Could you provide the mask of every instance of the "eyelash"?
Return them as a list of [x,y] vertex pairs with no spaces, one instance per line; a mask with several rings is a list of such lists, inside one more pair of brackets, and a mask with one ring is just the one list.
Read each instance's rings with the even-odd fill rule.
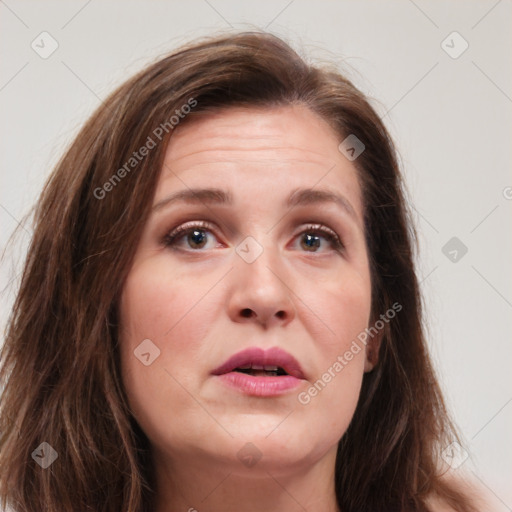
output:
[[[215,228],[212,224],[202,221],[194,221],[194,222],[183,224],[165,235],[162,242],[165,247],[169,247],[176,250],[174,246],[177,241],[185,235],[197,229],[214,232]],[[329,228],[321,224],[308,224],[297,236],[307,233],[321,234],[332,246],[338,253],[344,249],[344,245],[338,235]],[[196,252],[199,250],[189,249],[192,252]]]

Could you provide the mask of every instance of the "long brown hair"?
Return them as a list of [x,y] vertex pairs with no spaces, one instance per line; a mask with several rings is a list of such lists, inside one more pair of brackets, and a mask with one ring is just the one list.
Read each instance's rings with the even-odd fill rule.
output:
[[[364,376],[361,394],[353,420],[339,444],[335,477],[337,500],[342,511],[427,511],[426,498],[435,494],[459,512],[473,511],[467,498],[439,474],[439,451],[457,437],[449,418],[430,362],[423,333],[421,304],[413,260],[414,235],[405,204],[395,148],[382,122],[364,95],[336,70],[310,66],[282,40],[266,33],[253,32],[213,37],[192,43],[157,61],[119,87],[93,114],[64,155],[45,186],[35,212],[35,228],[1,354],[0,385],[4,387],[0,403],[0,497],[16,511],[81,512],[149,511],[154,501],[154,479],[148,439],[132,417],[120,376],[117,313],[118,299],[150,209],[166,146],[174,128],[173,115],[184,123],[204,113],[235,106],[264,107],[303,104],[329,123],[341,141],[352,133],[365,144],[365,150],[355,161],[364,197],[366,240],[371,263],[373,316],[377,318],[397,301],[404,309],[385,328],[376,369]],[[31,454],[45,441],[59,456],[51,466],[42,470]],[[144,146],[148,149],[143,158],[133,157]]]

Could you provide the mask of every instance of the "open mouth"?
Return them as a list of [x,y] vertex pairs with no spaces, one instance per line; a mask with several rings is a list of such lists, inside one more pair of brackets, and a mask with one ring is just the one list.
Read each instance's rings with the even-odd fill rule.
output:
[[215,375],[219,375],[231,373],[239,373],[256,377],[294,377],[298,379],[305,379],[304,375],[299,363],[293,356],[282,349],[275,347],[266,350],[256,347],[251,347],[235,354],[212,372]]
[[264,350],[259,347],[251,347],[235,354],[217,368],[213,370],[212,374],[218,377],[222,383],[246,395],[261,397],[273,397],[289,393],[303,383],[306,378],[297,360],[290,354],[278,347],[274,347]]
[[267,365],[247,364],[236,368],[232,371],[242,373],[258,377],[273,376],[271,377],[280,376],[284,376],[289,374],[280,366]]

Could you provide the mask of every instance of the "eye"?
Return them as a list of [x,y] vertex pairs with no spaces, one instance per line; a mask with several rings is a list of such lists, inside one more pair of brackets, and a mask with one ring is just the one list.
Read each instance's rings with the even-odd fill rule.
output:
[[181,225],[169,233],[165,235],[163,242],[164,246],[179,250],[183,248],[179,242],[184,239],[188,247],[185,247],[185,250],[194,250],[213,247],[207,247],[209,239],[208,233],[212,234],[213,226],[206,222],[192,222],[190,223]]
[[[210,223],[201,221],[202,222],[192,222],[184,224],[174,229],[163,238],[163,246],[178,250],[196,250],[212,248],[217,246],[208,247],[209,238],[208,234],[212,235],[215,228]],[[302,248],[307,252],[319,252],[318,249],[322,247],[322,239],[327,241],[334,250],[341,251],[344,246],[337,234],[329,228],[320,224],[310,224],[298,235],[297,240],[299,240]],[[183,248],[182,243],[183,239],[188,246]]]
[[341,251],[344,247],[338,235],[333,231],[325,226],[319,224],[307,226],[299,235],[298,241],[299,240],[302,248],[303,248],[308,252],[319,252],[316,250],[322,246],[321,242],[322,238],[328,242],[334,250]]

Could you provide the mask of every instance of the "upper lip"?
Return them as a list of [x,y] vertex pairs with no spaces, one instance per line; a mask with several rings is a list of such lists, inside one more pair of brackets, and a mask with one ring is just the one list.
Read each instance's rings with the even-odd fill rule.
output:
[[298,361],[291,355],[281,348],[276,347],[265,350],[257,347],[253,347],[240,351],[232,356],[212,372],[215,375],[221,375],[230,372],[239,367],[248,365],[269,366],[275,366],[283,368],[287,374],[291,375],[297,378],[304,379],[304,373]]

